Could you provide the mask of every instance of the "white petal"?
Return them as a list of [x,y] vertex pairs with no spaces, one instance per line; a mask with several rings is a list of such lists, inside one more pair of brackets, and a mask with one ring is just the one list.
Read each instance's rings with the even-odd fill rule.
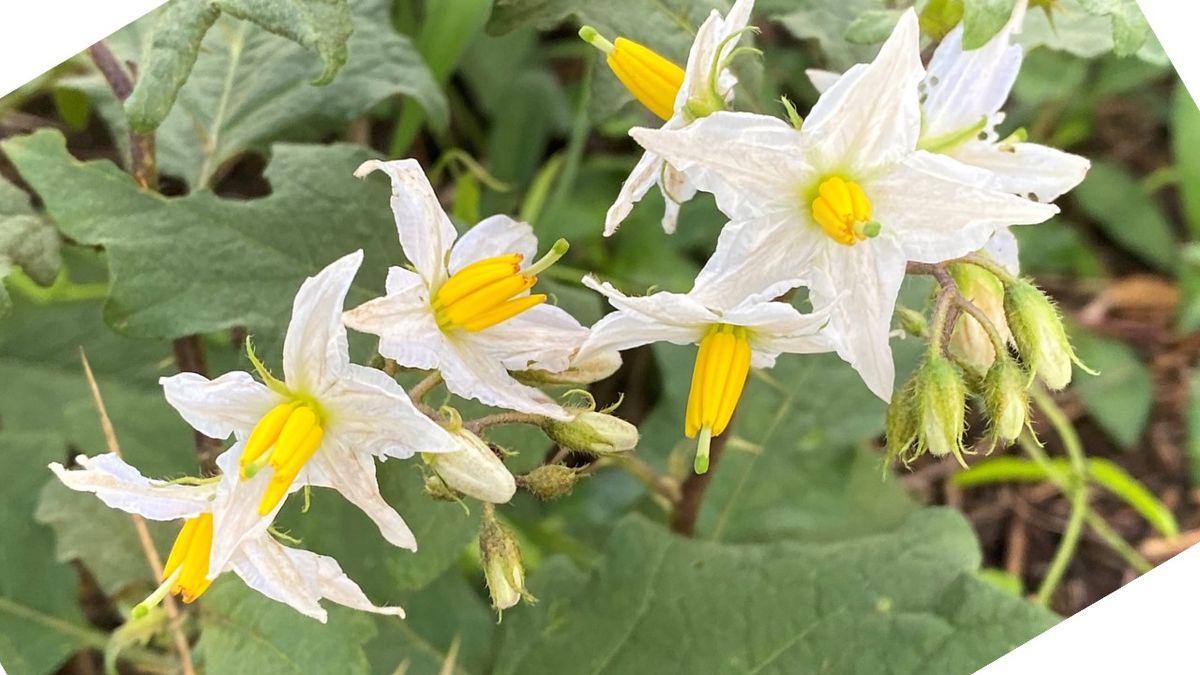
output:
[[195,486],[175,485],[146,478],[115,454],[109,453],[90,458],[80,454],[75,461],[83,468],[68,470],[58,463],[53,463],[48,466],[64,485],[73,490],[93,493],[109,507],[140,515],[148,519],[161,521],[191,518],[213,509],[214,486]]
[[318,592],[323,598],[352,609],[380,614],[397,616],[403,618],[405,614],[403,609],[397,606],[376,606],[365,596],[360,587],[345,574],[336,560],[331,557],[323,556],[299,549],[286,548],[289,555],[297,567],[306,568],[315,567]]
[[695,196],[697,189],[685,174],[675,169],[668,164],[664,164],[663,169],[659,176],[658,185],[664,200],[664,213],[661,223],[665,233],[671,234],[675,232],[682,204],[690,200]]
[[495,215],[481,221],[462,235],[451,251],[449,261],[449,270],[451,274],[472,263],[484,259],[514,253],[522,254],[525,265],[531,264],[537,254],[538,243],[531,226],[505,215]]
[[373,160],[365,162],[354,172],[357,177],[362,177],[376,170],[384,171],[391,178],[392,190],[391,205],[394,215],[401,245],[408,258],[429,287],[438,287],[446,277],[447,256],[458,234],[442,208],[436,194],[418,163],[411,159],[384,162]]
[[818,313],[804,314],[788,303],[780,301],[767,301],[757,298],[740,305],[722,316],[723,322],[754,329],[755,337],[764,340],[780,338],[798,338],[811,339],[813,347],[822,346],[822,340],[817,338],[820,329],[829,322],[829,307]]
[[657,184],[659,174],[665,165],[661,157],[651,152],[645,152],[624,182],[616,199],[606,213],[604,232],[604,236],[611,236],[630,213],[634,204],[638,202],[643,198],[650,188]]
[[490,352],[486,345],[465,333],[447,342],[447,348],[441,356],[440,369],[447,388],[453,393],[464,398],[474,399],[490,406],[567,420],[571,417],[543,391],[522,384],[515,380],[496,356]]
[[836,72],[818,69],[806,69],[805,73],[813,86],[819,94],[823,94],[833,86],[842,75]]
[[288,388],[317,395],[338,378],[349,363],[347,335],[342,320],[344,300],[363,259],[363,253],[360,249],[337,260],[303,283],[294,300],[292,317],[284,340],[283,369]]
[[949,33],[934,52],[923,85],[924,136],[931,137],[952,133],[977,124],[984,116],[992,122],[1007,99],[1020,69],[1023,53],[1021,46],[1010,44],[1012,22],[980,48],[968,51],[963,50],[963,28],[961,24]]
[[310,461],[307,468],[314,484],[328,485],[339,492],[347,500],[363,511],[378,527],[385,540],[398,547],[416,551],[417,543],[411,530],[397,512],[382,498],[377,481],[374,459],[365,453],[355,452],[332,443],[326,443]]
[[824,259],[816,261],[811,292],[814,305],[821,306],[830,303],[830,320],[839,356],[852,365],[873,393],[888,402],[893,392],[895,372],[889,336],[897,295],[905,273],[906,263],[901,246],[886,234],[873,239],[851,246],[843,246],[832,242],[824,248]]
[[399,384],[382,371],[352,364],[345,377],[337,382],[321,400],[330,415],[326,438],[339,446],[370,455],[406,458],[418,452],[452,452],[458,447],[453,437],[438,424],[417,410]]
[[666,342],[683,345],[699,343],[704,334],[704,328],[697,325],[678,325],[665,323],[641,313],[625,310],[621,310],[606,315],[592,327],[591,332],[580,351],[580,358],[584,359],[615,350],[621,351],[646,344],[657,342]]
[[233,371],[212,380],[198,374],[186,372],[160,379],[166,399],[192,427],[211,438],[224,439],[235,433],[246,436],[269,410],[284,401],[284,397],[258,382],[247,372]]
[[947,154],[966,164],[988,170],[992,175],[992,185],[999,191],[1031,198],[1039,202],[1050,203],[1083,181],[1090,167],[1090,163],[1086,158],[1042,145],[1030,143],[1019,143],[1007,149],[1003,149],[997,144],[973,140],[960,146]]
[[948,157],[918,151],[883,176],[864,187],[872,199],[874,214],[885,230],[893,233],[909,260],[932,263],[951,259],[979,249],[998,228],[1016,224],[1031,224],[1045,221],[1058,212],[1056,208],[957,180],[978,182],[980,173]]
[[698,275],[690,295],[712,308],[732,308],[751,296],[771,290],[776,295],[804,283],[811,268],[809,260],[817,249],[829,240],[808,217],[788,212],[779,212],[767,218],[728,223],[722,231],[713,254]]
[[570,360],[589,333],[575,318],[560,308],[552,305],[542,304],[525,311],[513,318],[472,335],[470,339],[475,341],[502,362],[507,370],[522,370],[533,369],[557,372],[564,370],[570,365]]
[[290,606],[301,613],[325,624],[327,617],[326,611],[320,606],[319,577],[318,564],[308,556],[317,557],[316,554],[291,549],[280,544],[266,534],[251,541],[246,542],[230,561],[233,571],[252,589],[273,600]]
[[817,100],[803,126],[801,134],[815,154],[812,160],[821,171],[848,171],[852,174],[866,173],[897,160],[915,148],[920,134],[921,118],[917,87],[924,74],[919,51],[919,28],[915,11],[905,12],[873,62],[854,66]]
[[[696,32],[696,37],[690,50],[685,69],[685,80],[676,101],[676,108],[681,109],[690,97],[705,93],[713,61],[726,58],[736,47],[741,37],[725,40],[745,28],[749,21],[754,4],[753,0],[737,0],[723,19],[714,9]],[[722,69],[718,77],[719,93],[729,101],[732,88],[738,83],[736,77],[727,69]],[[721,54],[716,52],[721,47]]]
[[813,177],[813,169],[805,160],[806,154],[801,135],[789,125],[774,117],[739,112],[717,112],[678,130],[655,130],[635,128],[629,132],[643,147],[660,155],[675,168],[685,173],[697,188],[714,194],[719,208],[731,219],[748,218],[775,210],[789,208],[796,199],[796,191]]
[[993,259],[1001,264],[1010,274],[1018,275],[1020,267],[1019,260],[1019,249],[1017,239],[1009,228],[1001,228],[989,239],[984,249]]
[[410,271],[397,267],[391,267],[387,279],[387,295],[367,302],[343,314],[342,318],[346,326],[358,331],[380,336],[379,352],[404,366],[425,369],[435,369],[438,363],[437,347],[441,342],[441,331],[437,327],[427,287],[421,277]]
[[[215,579],[246,541],[265,536],[268,528],[285,500],[281,500],[272,512],[263,517],[258,514],[258,508],[273,473],[270,469],[261,471],[252,478],[243,481],[240,477],[240,460],[245,443],[238,443],[217,457],[217,464],[222,472],[213,507],[213,540],[210,554],[209,579]],[[302,484],[298,481],[291,486],[289,493],[300,489]]]
[[658,292],[644,296],[628,296],[621,292],[608,282],[599,282],[596,278],[589,275],[583,279],[584,285],[604,295],[613,307],[629,312],[639,314],[663,324],[685,327],[702,327],[719,321],[719,316],[689,295],[666,292]]

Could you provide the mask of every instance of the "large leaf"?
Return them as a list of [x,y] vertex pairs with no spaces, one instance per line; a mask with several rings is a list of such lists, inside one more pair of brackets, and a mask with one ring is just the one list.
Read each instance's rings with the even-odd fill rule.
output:
[[[228,161],[248,150],[261,149],[272,140],[310,138],[359,116],[380,101],[396,93],[412,96],[422,104],[434,125],[445,126],[448,105],[433,76],[408,38],[391,30],[387,0],[357,0],[352,4],[354,32],[347,45],[348,61],[335,80],[326,86],[313,86],[310,81],[321,71],[299,45],[252,24],[225,17],[218,20],[200,45],[200,55],[175,104],[157,131],[160,171],[181,178],[195,189],[209,184]],[[153,45],[153,16],[134,23],[108,40],[117,56],[138,62]],[[98,103],[117,139],[124,138],[125,121],[106,90],[93,78],[83,85]],[[242,0],[239,5],[258,4]]]
[[1073,194],[1075,203],[1100,226],[1106,235],[1131,253],[1159,269],[1172,270],[1177,263],[1178,243],[1170,221],[1166,217],[1160,204],[1146,192],[1126,169],[1112,162],[1099,161],[1094,163],[1086,179]]
[[108,253],[112,287],[104,312],[109,323],[123,332],[142,336],[173,337],[239,326],[255,329],[278,327],[290,310],[291,300],[302,281],[335,259],[358,248],[367,249],[367,258],[350,303],[365,301],[368,290],[381,288],[388,261],[398,262],[398,248],[384,180],[357,180],[351,173],[370,153],[358,146],[277,146],[266,175],[275,191],[268,197],[250,202],[222,200],[206,190],[173,200],[140,189],[111,162],[80,163],[70,156],[58,132],[41,132],[5,141],[2,148],[45,202],[47,210],[64,232],[80,242],[103,246]]
[[15,265],[19,266],[28,277],[43,285],[48,285],[54,281],[61,262],[59,235],[52,225],[35,213],[25,192],[0,177],[0,316],[6,314],[12,305],[3,281]]
[[1123,56],[1134,54],[1142,60],[1163,65],[1169,62],[1161,45],[1152,33],[1133,0],[1056,0],[1049,12],[1038,9],[1030,11],[1022,32],[1016,38],[1029,49],[1042,45],[1086,58],[1092,58],[1111,51]]
[[1055,617],[974,577],[980,557],[968,524],[952,510],[929,509],[910,516],[894,532],[848,539],[834,544],[775,543],[730,545],[682,539],[635,515],[622,522],[611,537],[602,560],[584,580],[561,564],[547,567],[533,579],[532,591],[544,600],[507,616],[495,673],[554,672],[622,673],[626,672],[889,673],[970,673],[1051,625]]
[[963,48],[969,50],[979,48],[988,42],[1008,21],[1016,4],[1016,0],[963,0]]
[[1180,84],[1176,88],[1173,105],[1172,130],[1173,151],[1180,176],[1179,187],[1183,207],[1193,238],[1200,236],[1200,110],[1195,102],[1189,95],[1185,87]]
[[1093,420],[1124,448],[1132,448],[1141,436],[1153,405],[1153,385],[1147,369],[1132,349],[1123,342],[1078,329],[1073,331],[1074,343],[1079,358],[1091,368],[1099,372],[1099,376],[1093,376],[1076,369],[1074,388]]
[[878,50],[874,47],[864,47],[847,41],[847,33],[865,13],[890,8],[880,0],[849,0],[833,3],[822,0],[800,0],[796,2],[778,2],[766,4],[759,9],[772,16],[797,38],[814,41],[825,56],[821,66],[842,72],[856,63],[869,61]]

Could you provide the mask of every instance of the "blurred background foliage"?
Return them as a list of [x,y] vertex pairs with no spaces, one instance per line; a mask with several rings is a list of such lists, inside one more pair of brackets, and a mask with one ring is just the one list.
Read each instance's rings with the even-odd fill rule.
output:
[[[635,39],[682,63],[696,26],[725,0],[358,0],[312,3],[330,14],[289,15],[284,0],[175,0],[104,43],[134,77],[124,105],[85,53],[0,100],[0,383],[0,650],[9,673],[91,673],[119,650],[123,672],[176,672],[168,638],[119,631],[129,609],[155,585],[127,518],[52,482],[45,463],[104,451],[105,444],[78,355],[87,351],[126,457],[150,476],[175,477],[198,471],[193,435],[162,399],[156,379],[196,359],[213,374],[246,366],[240,344],[251,333],[269,363],[276,363],[292,295],[302,279],[355,247],[368,253],[349,303],[380,293],[386,265],[402,264],[382,182],[355,180],[350,173],[364,158],[413,156],[423,163],[461,228],[499,211],[528,220],[544,243],[565,236],[572,250],[540,283],[585,324],[607,310],[578,280],[591,271],[629,292],[688,289],[724,221],[705,195],[685,205],[678,235],[665,236],[658,225],[662,199],[651,194],[611,240],[600,237],[605,212],[638,154],[626,130],[656,122],[631,100],[575,30],[580,22]],[[416,529],[419,553],[392,550],[340,496],[316,491],[311,512],[289,504],[281,524],[311,549],[335,556],[375,601],[404,604],[409,620],[383,619],[334,608],[324,627],[223,578],[188,614],[185,627],[207,672],[433,673],[708,672],[969,672],[1050,626],[1055,614],[1024,599],[1046,572],[1069,506],[1046,472],[998,456],[959,476],[950,462],[918,462],[910,472],[880,474],[883,405],[833,356],[785,358],[772,371],[756,372],[693,521],[644,480],[651,467],[678,490],[693,451],[681,432],[693,352],[668,345],[629,351],[619,374],[591,388],[602,406],[625,397],[617,413],[642,427],[637,460],[601,468],[561,501],[540,503],[523,493],[501,513],[519,534],[538,604],[513,608],[498,626],[487,604],[474,543],[479,513],[425,498],[415,461],[381,466],[384,493]],[[1139,550],[1119,552],[1098,533],[1086,537],[1050,607],[1063,615],[1077,611],[1134,577],[1142,559],[1155,564],[1200,538],[1200,381],[1192,378],[1200,341],[1200,115],[1131,1],[1035,1],[1021,38],[1029,51],[1003,127],[1093,159],[1093,170],[1050,224],[1018,229],[1023,269],[1057,297],[1072,320],[1081,358],[1099,370],[1059,398],[1093,458],[1099,523]],[[741,107],[780,116],[783,94],[804,110],[816,99],[804,68],[840,69],[871,57],[906,1],[761,0],[756,10],[762,61],[741,60]],[[924,30],[936,37],[961,15],[982,39],[1011,2],[920,1]],[[531,469],[557,450],[537,432],[504,428],[492,440],[514,450],[513,471]],[[158,194],[140,183],[129,151],[152,134],[156,144]],[[901,368],[911,368],[920,345],[898,340]],[[374,344],[352,337],[360,362],[371,360]],[[1057,437],[1038,419],[1050,456],[1058,455]],[[154,529],[163,551],[174,531]],[[914,306],[929,289],[913,284]]]

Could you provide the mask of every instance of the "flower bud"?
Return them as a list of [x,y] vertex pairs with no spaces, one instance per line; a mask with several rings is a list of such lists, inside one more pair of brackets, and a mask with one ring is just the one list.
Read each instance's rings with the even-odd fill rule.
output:
[[485,441],[466,429],[459,429],[454,434],[459,443],[459,450],[453,452],[423,455],[424,459],[433,469],[439,478],[450,488],[461,493],[489,503],[507,503],[516,492],[515,479]]
[[610,456],[630,451],[638,445],[639,435],[637,428],[628,422],[607,413],[579,408],[570,421],[564,421],[547,418],[543,426],[545,433],[554,441],[566,448],[591,455]]
[[991,433],[994,440],[1009,445],[1018,438],[1026,425],[1028,414],[1027,376],[1011,358],[1002,358],[997,360],[988,371],[983,384],[984,403],[991,422]]
[[[963,296],[983,312],[998,332],[1001,340],[1006,344],[1013,339],[1005,318],[1004,307],[1004,286],[996,276],[984,268],[971,264],[957,264],[950,266],[950,271]],[[968,362],[985,370],[991,366],[996,357],[992,341],[986,330],[974,317],[964,313],[959,319],[951,338],[950,348]]]
[[524,569],[518,544],[513,536],[496,518],[492,510],[485,511],[479,538],[480,556],[485,577],[494,609],[503,610],[513,606],[523,599],[529,602],[536,601],[525,588]]
[[1019,280],[1009,285],[1004,298],[1004,309],[1015,343],[1023,361],[1051,390],[1060,390],[1070,383],[1072,375],[1072,363],[1078,361],[1069,342],[1061,316],[1052,301],[1041,291],[1029,282]]
[[914,337],[924,337],[927,330],[927,321],[925,315],[920,312],[898,304],[896,311],[901,328],[907,334]]
[[886,433],[887,455],[890,460],[900,459],[907,464],[913,457],[909,456],[909,451],[916,439],[917,433],[917,423],[914,406],[915,379],[908,383],[893,396],[887,410],[885,429]]
[[947,359],[939,355],[931,355],[917,373],[914,398],[917,420],[917,455],[927,451],[937,456],[944,456],[952,453],[964,467],[962,438],[965,427],[966,390],[961,371]]
[[556,499],[571,493],[575,484],[581,476],[573,469],[560,464],[546,464],[538,467],[526,474],[517,478],[518,484],[540,500],[545,501]]
[[590,355],[581,360],[573,360],[567,369],[559,372],[553,372],[542,370],[517,371],[512,374],[518,381],[533,386],[548,384],[555,385],[588,384],[605,379],[615,373],[623,363],[618,351],[605,351]]
[[427,496],[436,501],[444,501],[451,502],[458,501],[460,497],[455,491],[448,486],[444,480],[435,474],[431,474],[425,476],[424,485],[424,490]]

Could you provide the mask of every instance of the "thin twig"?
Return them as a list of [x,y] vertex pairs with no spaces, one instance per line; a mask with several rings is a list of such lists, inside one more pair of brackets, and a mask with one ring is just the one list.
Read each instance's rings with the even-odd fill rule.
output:
[[489,428],[496,426],[516,424],[525,424],[539,426],[545,421],[544,417],[533,414],[517,412],[507,412],[490,415],[466,422],[463,426],[473,433],[477,434]]
[[408,394],[410,399],[415,402],[421,402],[436,386],[442,382],[442,377],[440,372],[436,371],[426,377],[409,389]]
[[[130,173],[141,188],[156,191],[158,187],[156,164],[156,152],[155,137],[153,133],[137,133],[130,131],[129,137],[130,163]],[[89,55],[107,82],[119,102],[123,103],[133,91],[133,81],[108,47],[102,42],[96,42],[88,50]]]
[[627,454],[615,457],[617,465],[636,478],[653,491],[664,498],[673,506],[678,504],[682,498],[681,487],[677,482],[660,474],[649,463],[635,455]]
[[[120,457],[122,453],[113,427],[85,352],[80,348],[80,356],[85,375],[99,416],[108,451]],[[163,605],[168,617],[175,645],[179,655],[184,675],[195,675],[190,646],[181,628],[182,616],[173,596],[168,595],[164,598]],[[163,565],[147,526],[144,518],[138,514],[130,513],[130,517],[136,530],[139,541],[151,570],[160,582],[164,580]]]

